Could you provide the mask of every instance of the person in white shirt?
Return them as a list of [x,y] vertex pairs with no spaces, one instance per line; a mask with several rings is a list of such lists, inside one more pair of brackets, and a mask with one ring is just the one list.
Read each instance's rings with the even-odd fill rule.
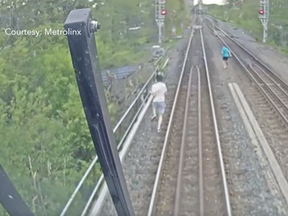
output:
[[152,85],[151,91],[151,95],[154,97],[153,100],[153,117],[150,119],[153,120],[155,119],[157,115],[156,113],[158,113],[158,124],[157,131],[160,132],[160,129],[162,121],[163,115],[165,112],[166,106],[165,99],[165,95],[167,91],[166,83],[162,82],[163,78],[163,76],[159,74],[157,74],[156,77],[156,83]]

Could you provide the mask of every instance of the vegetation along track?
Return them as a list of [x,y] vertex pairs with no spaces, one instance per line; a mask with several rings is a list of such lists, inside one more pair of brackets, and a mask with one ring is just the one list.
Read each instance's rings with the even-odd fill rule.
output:
[[[232,51],[233,56],[242,67],[252,82],[248,89],[246,85],[242,90],[247,99],[249,104],[254,112],[254,114],[261,127],[270,146],[279,164],[286,179],[288,179],[288,160],[287,156],[288,152],[287,148],[288,132],[288,85],[272,70],[264,63],[257,58],[220,28],[214,25],[210,21],[206,19],[208,25],[212,31],[221,31],[223,36],[218,38]],[[286,198],[286,202],[288,203],[287,195]],[[283,194],[284,196],[284,192],[281,188]],[[241,82],[239,86],[242,86]]]
[[180,86],[177,92],[179,97],[174,103],[172,110],[172,116],[169,123],[162,153],[155,182],[149,209],[148,215],[165,215],[184,216],[189,215],[231,215],[230,204],[223,161],[217,127],[209,77],[204,76],[207,68],[207,62],[204,66],[202,56],[206,54],[202,52],[203,43],[202,30],[195,29],[195,34],[193,38],[192,45],[185,63],[182,70],[183,74],[180,79]]

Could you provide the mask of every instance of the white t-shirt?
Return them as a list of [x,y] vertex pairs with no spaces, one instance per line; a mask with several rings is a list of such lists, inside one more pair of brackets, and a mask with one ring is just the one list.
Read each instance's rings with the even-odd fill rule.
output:
[[167,91],[166,84],[162,82],[158,82],[154,84],[153,83],[151,91],[154,96],[153,102],[161,102],[165,101],[165,94]]

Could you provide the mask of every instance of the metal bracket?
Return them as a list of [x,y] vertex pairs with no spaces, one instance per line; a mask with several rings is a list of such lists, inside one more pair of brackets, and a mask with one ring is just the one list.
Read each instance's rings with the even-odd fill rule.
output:
[[156,19],[156,22],[158,26],[164,24],[164,19]]
[[66,30],[69,29],[82,33],[81,34],[67,35],[72,60],[78,86],[81,98],[87,121],[95,148],[99,159],[100,164],[116,210],[119,216],[135,216],[132,206],[122,168],[116,145],[116,141],[112,130],[112,126],[108,111],[101,75],[98,62],[98,57],[95,38],[93,33],[101,27],[98,22],[92,20],[91,9],[86,9],[80,9],[71,11],[66,20],[64,26]]

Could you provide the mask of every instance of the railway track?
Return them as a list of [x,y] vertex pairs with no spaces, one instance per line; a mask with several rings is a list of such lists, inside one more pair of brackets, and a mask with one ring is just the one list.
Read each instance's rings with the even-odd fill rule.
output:
[[148,216],[158,215],[159,216],[163,215],[167,216],[171,215],[178,216],[208,215],[231,216],[229,196],[219,138],[211,88],[208,69],[206,59],[202,30],[198,27],[194,30],[194,34],[191,47],[187,53],[186,60],[183,66],[179,83],[166,136],[162,153],[159,164],[149,208],[148,212]]
[[[288,160],[287,156],[288,152],[287,148],[288,130],[288,85],[271,69],[264,63],[251,53],[228,34],[208,19],[206,19],[208,27],[210,28],[214,35],[218,35],[219,40],[231,50],[234,59],[236,59],[250,79],[252,81],[250,85],[239,84],[243,86],[243,91],[261,127],[277,161],[282,169],[278,171],[283,173],[285,178],[281,181],[277,180],[277,186],[270,184],[270,193],[276,195],[278,187],[288,205],[287,187],[288,171]],[[220,34],[215,33],[215,31],[221,32],[221,37],[219,37]],[[271,168],[273,171],[273,165],[270,164]],[[277,177],[274,172],[275,179]],[[282,196],[278,194],[278,198]]]
[[274,77],[268,72],[260,67],[259,65],[255,64],[250,64],[249,67],[253,73],[254,78],[255,78],[262,87],[263,90],[275,108],[281,116],[286,123],[288,124],[288,95],[287,86],[285,83],[284,85],[279,82],[278,77]]
[[[223,44],[230,48],[234,56],[242,66],[247,73],[251,80],[256,84],[260,91],[264,94],[267,99],[273,106],[277,112],[285,122],[288,126],[288,86],[277,74],[241,45],[225,32],[221,29],[208,20],[208,26],[213,32],[221,32],[222,37],[219,37]],[[216,35],[221,35],[218,33],[216,33]]]

